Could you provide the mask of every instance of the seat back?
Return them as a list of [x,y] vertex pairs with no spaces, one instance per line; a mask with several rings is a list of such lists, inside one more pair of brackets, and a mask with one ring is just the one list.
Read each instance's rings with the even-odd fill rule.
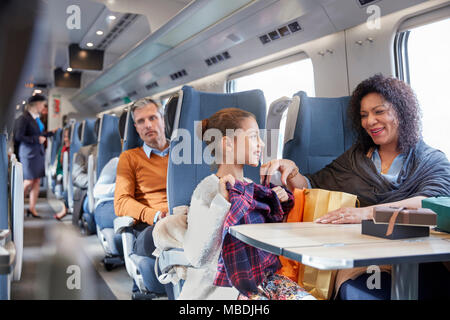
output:
[[22,164],[15,159],[11,159],[11,172],[10,176],[11,196],[11,220],[12,240],[14,243],[16,250],[16,260],[13,275],[13,281],[19,281],[21,277],[23,257],[24,229],[24,199],[23,171]]
[[294,95],[300,98],[298,106],[290,106],[288,112],[284,141],[283,158],[293,160],[297,165],[302,174],[311,174],[320,170],[339,156],[352,145],[356,137],[347,118],[347,110],[350,97],[328,98],[324,98],[308,97],[305,92],[300,91]]
[[98,137],[95,126],[96,122],[97,119],[87,119],[82,122],[81,133],[80,141],[82,146],[85,146],[97,143]]
[[139,136],[134,125],[134,122],[131,115],[131,108],[128,108],[128,110],[126,114],[126,118],[123,136],[123,142],[122,151],[124,151],[135,148],[140,147],[144,144],[142,140]]
[[53,164],[56,158],[57,153],[61,145],[63,139],[62,135],[63,133],[63,129],[59,128],[51,138],[52,139],[51,150],[51,154],[50,163]]
[[112,115],[104,114],[100,120],[100,124],[98,137],[97,158],[96,173],[96,177],[99,177],[102,169],[107,163],[111,158],[120,156],[121,150],[121,141],[119,132],[118,128],[119,124],[119,118]]
[[[75,153],[77,153],[81,146],[80,138],[78,134],[78,130],[81,123],[79,122],[74,122],[71,126],[70,142],[71,140],[70,146],[68,162],[68,174],[67,176],[65,171],[63,174],[63,177],[68,176],[67,180],[67,186],[63,190],[67,190],[68,200],[69,211],[72,212],[73,208],[73,194],[74,190],[72,173],[72,167],[73,161],[75,157]],[[64,160],[64,155],[63,158]]]
[[170,97],[167,102],[164,109],[165,134],[167,139],[170,139],[172,135],[173,129],[179,98],[179,93],[177,92]]
[[[9,228],[8,205],[8,168],[7,145],[7,138],[5,133],[0,133],[0,233],[4,230],[4,232],[9,232]],[[10,282],[8,272],[4,272],[4,269],[0,274],[0,300],[5,300],[9,299],[10,295]],[[0,247],[4,245],[6,241],[2,241],[2,238],[0,238]]]
[[[209,117],[216,112],[224,108],[236,107],[253,113],[255,116],[260,129],[265,129],[266,115],[266,105],[264,96],[262,90],[255,90],[243,92],[227,94],[212,93],[196,91],[191,87],[185,85],[180,93],[170,146],[170,153],[168,169],[167,192],[170,213],[177,206],[189,204],[192,193],[199,182],[207,176],[213,173],[210,166],[206,163],[202,157],[205,144],[196,134],[196,122]],[[245,166],[244,171],[245,176],[255,181],[259,182],[259,168]],[[176,158],[182,158],[181,164]],[[189,137],[184,133],[189,132]]]
[[81,122],[76,122],[72,124],[71,129],[70,138],[71,144],[70,142],[69,159],[69,170],[71,171],[74,155],[79,150],[82,145],[78,132],[79,128],[82,124]]

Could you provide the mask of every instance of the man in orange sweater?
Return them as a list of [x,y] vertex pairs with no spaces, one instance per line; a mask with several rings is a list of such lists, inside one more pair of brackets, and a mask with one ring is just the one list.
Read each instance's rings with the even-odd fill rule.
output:
[[116,184],[114,198],[114,208],[117,216],[130,216],[137,220],[134,230],[137,238],[134,245],[136,254],[151,257],[154,249],[152,233],[154,224],[168,213],[166,189],[169,144],[165,136],[163,110],[153,100],[146,98],[135,101],[131,108],[131,113],[137,133],[144,142],[143,146],[123,152],[120,156],[117,169]]

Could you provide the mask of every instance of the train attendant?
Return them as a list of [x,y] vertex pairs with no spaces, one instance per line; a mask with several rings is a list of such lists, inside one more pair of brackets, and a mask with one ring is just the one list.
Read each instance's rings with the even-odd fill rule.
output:
[[31,215],[36,218],[40,218],[36,211],[36,204],[39,192],[40,178],[45,176],[45,154],[43,145],[47,137],[52,136],[54,131],[44,133],[44,125],[39,117],[45,107],[46,99],[43,95],[36,94],[28,99],[26,109],[22,115],[17,119],[15,140],[19,143],[19,158],[23,166],[24,186],[25,195],[29,191],[29,208],[27,211],[27,216]]

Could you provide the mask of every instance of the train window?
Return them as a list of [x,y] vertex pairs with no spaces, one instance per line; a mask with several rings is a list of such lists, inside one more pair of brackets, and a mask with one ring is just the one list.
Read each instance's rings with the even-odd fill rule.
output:
[[423,117],[423,133],[424,141],[431,146],[444,152],[450,160],[450,127],[447,122],[450,118],[450,109],[448,103],[448,76],[450,73],[450,62],[449,58],[450,46],[450,42],[445,39],[446,35],[450,34],[450,18],[410,29],[404,33],[407,35],[402,54],[403,58],[403,70],[407,70],[404,80],[409,82],[414,90],[421,105]]
[[[300,54],[262,66],[252,69],[230,76],[227,86],[227,92],[237,92],[255,89],[259,89],[263,91],[266,100],[267,112],[272,102],[284,96],[291,97],[299,91],[305,91],[310,96],[315,96],[314,79],[313,67],[311,59],[304,54]],[[287,111],[282,116],[280,127],[278,156],[281,156],[282,151]]]
[[310,96],[315,96],[314,82],[314,78],[312,62],[310,58],[304,58],[300,60],[292,61],[285,64],[275,66],[269,65],[264,66],[245,71],[231,76],[229,80],[228,87],[228,92],[237,92],[255,89],[261,89],[264,93],[268,108],[270,103],[283,96],[292,97],[293,94],[301,90],[306,92]]

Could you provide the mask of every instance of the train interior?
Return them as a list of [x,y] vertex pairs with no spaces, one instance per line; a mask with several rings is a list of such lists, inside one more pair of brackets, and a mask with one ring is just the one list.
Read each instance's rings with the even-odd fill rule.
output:
[[[254,0],[6,0],[0,4],[1,17],[0,40],[1,117],[0,212],[0,300],[124,300],[137,299],[170,300],[180,295],[180,285],[161,284],[159,294],[149,290],[148,273],[155,272],[155,261],[138,255],[133,249],[132,218],[122,217],[114,221],[114,228],[99,230],[92,213],[95,206],[94,187],[102,170],[111,159],[142,144],[133,124],[130,103],[147,96],[166,108],[166,136],[171,142],[178,137],[178,128],[194,129],[189,123],[236,101],[245,101],[246,108],[255,114],[261,129],[266,129],[264,162],[293,152],[286,143],[295,136],[296,101],[345,106],[336,114],[316,113],[324,119],[311,119],[311,139],[324,144],[309,148],[312,157],[320,158],[317,165],[304,170],[314,172],[344,152],[353,142],[351,134],[340,129],[345,126],[345,107],[352,92],[361,81],[377,73],[402,79],[414,88],[422,107],[424,140],[450,157],[448,122],[450,111],[447,98],[449,65],[450,0]],[[14,153],[14,122],[26,108],[28,98],[38,94],[47,97],[46,130],[56,130],[54,136],[47,139],[45,155],[46,176],[41,179],[39,196],[36,209],[43,218],[37,219],[24,214],[29,206],[28,196],[23,193],[22,165]],[[198,174],[190,165],[170,164],[167,189],[170,209],[188,202]],[[90,148],[95,151],[88,154],[86,188],[78,188],[73,170],[75,155]],[[69,131],[70,151],[62,154],[62,176],[57,177],[55,164],[64,139],[65,128]],[[192,176],[192,183],[175,179],[177,172]],[[58,220],[53,217],[62,210],[66,198],[68,214]],[[174,254],[175,263],[184,264],[183,257]],[[258,178],[258,171],[249,171],[249,176]],[[205,164],[201,172],[210,172]]]

